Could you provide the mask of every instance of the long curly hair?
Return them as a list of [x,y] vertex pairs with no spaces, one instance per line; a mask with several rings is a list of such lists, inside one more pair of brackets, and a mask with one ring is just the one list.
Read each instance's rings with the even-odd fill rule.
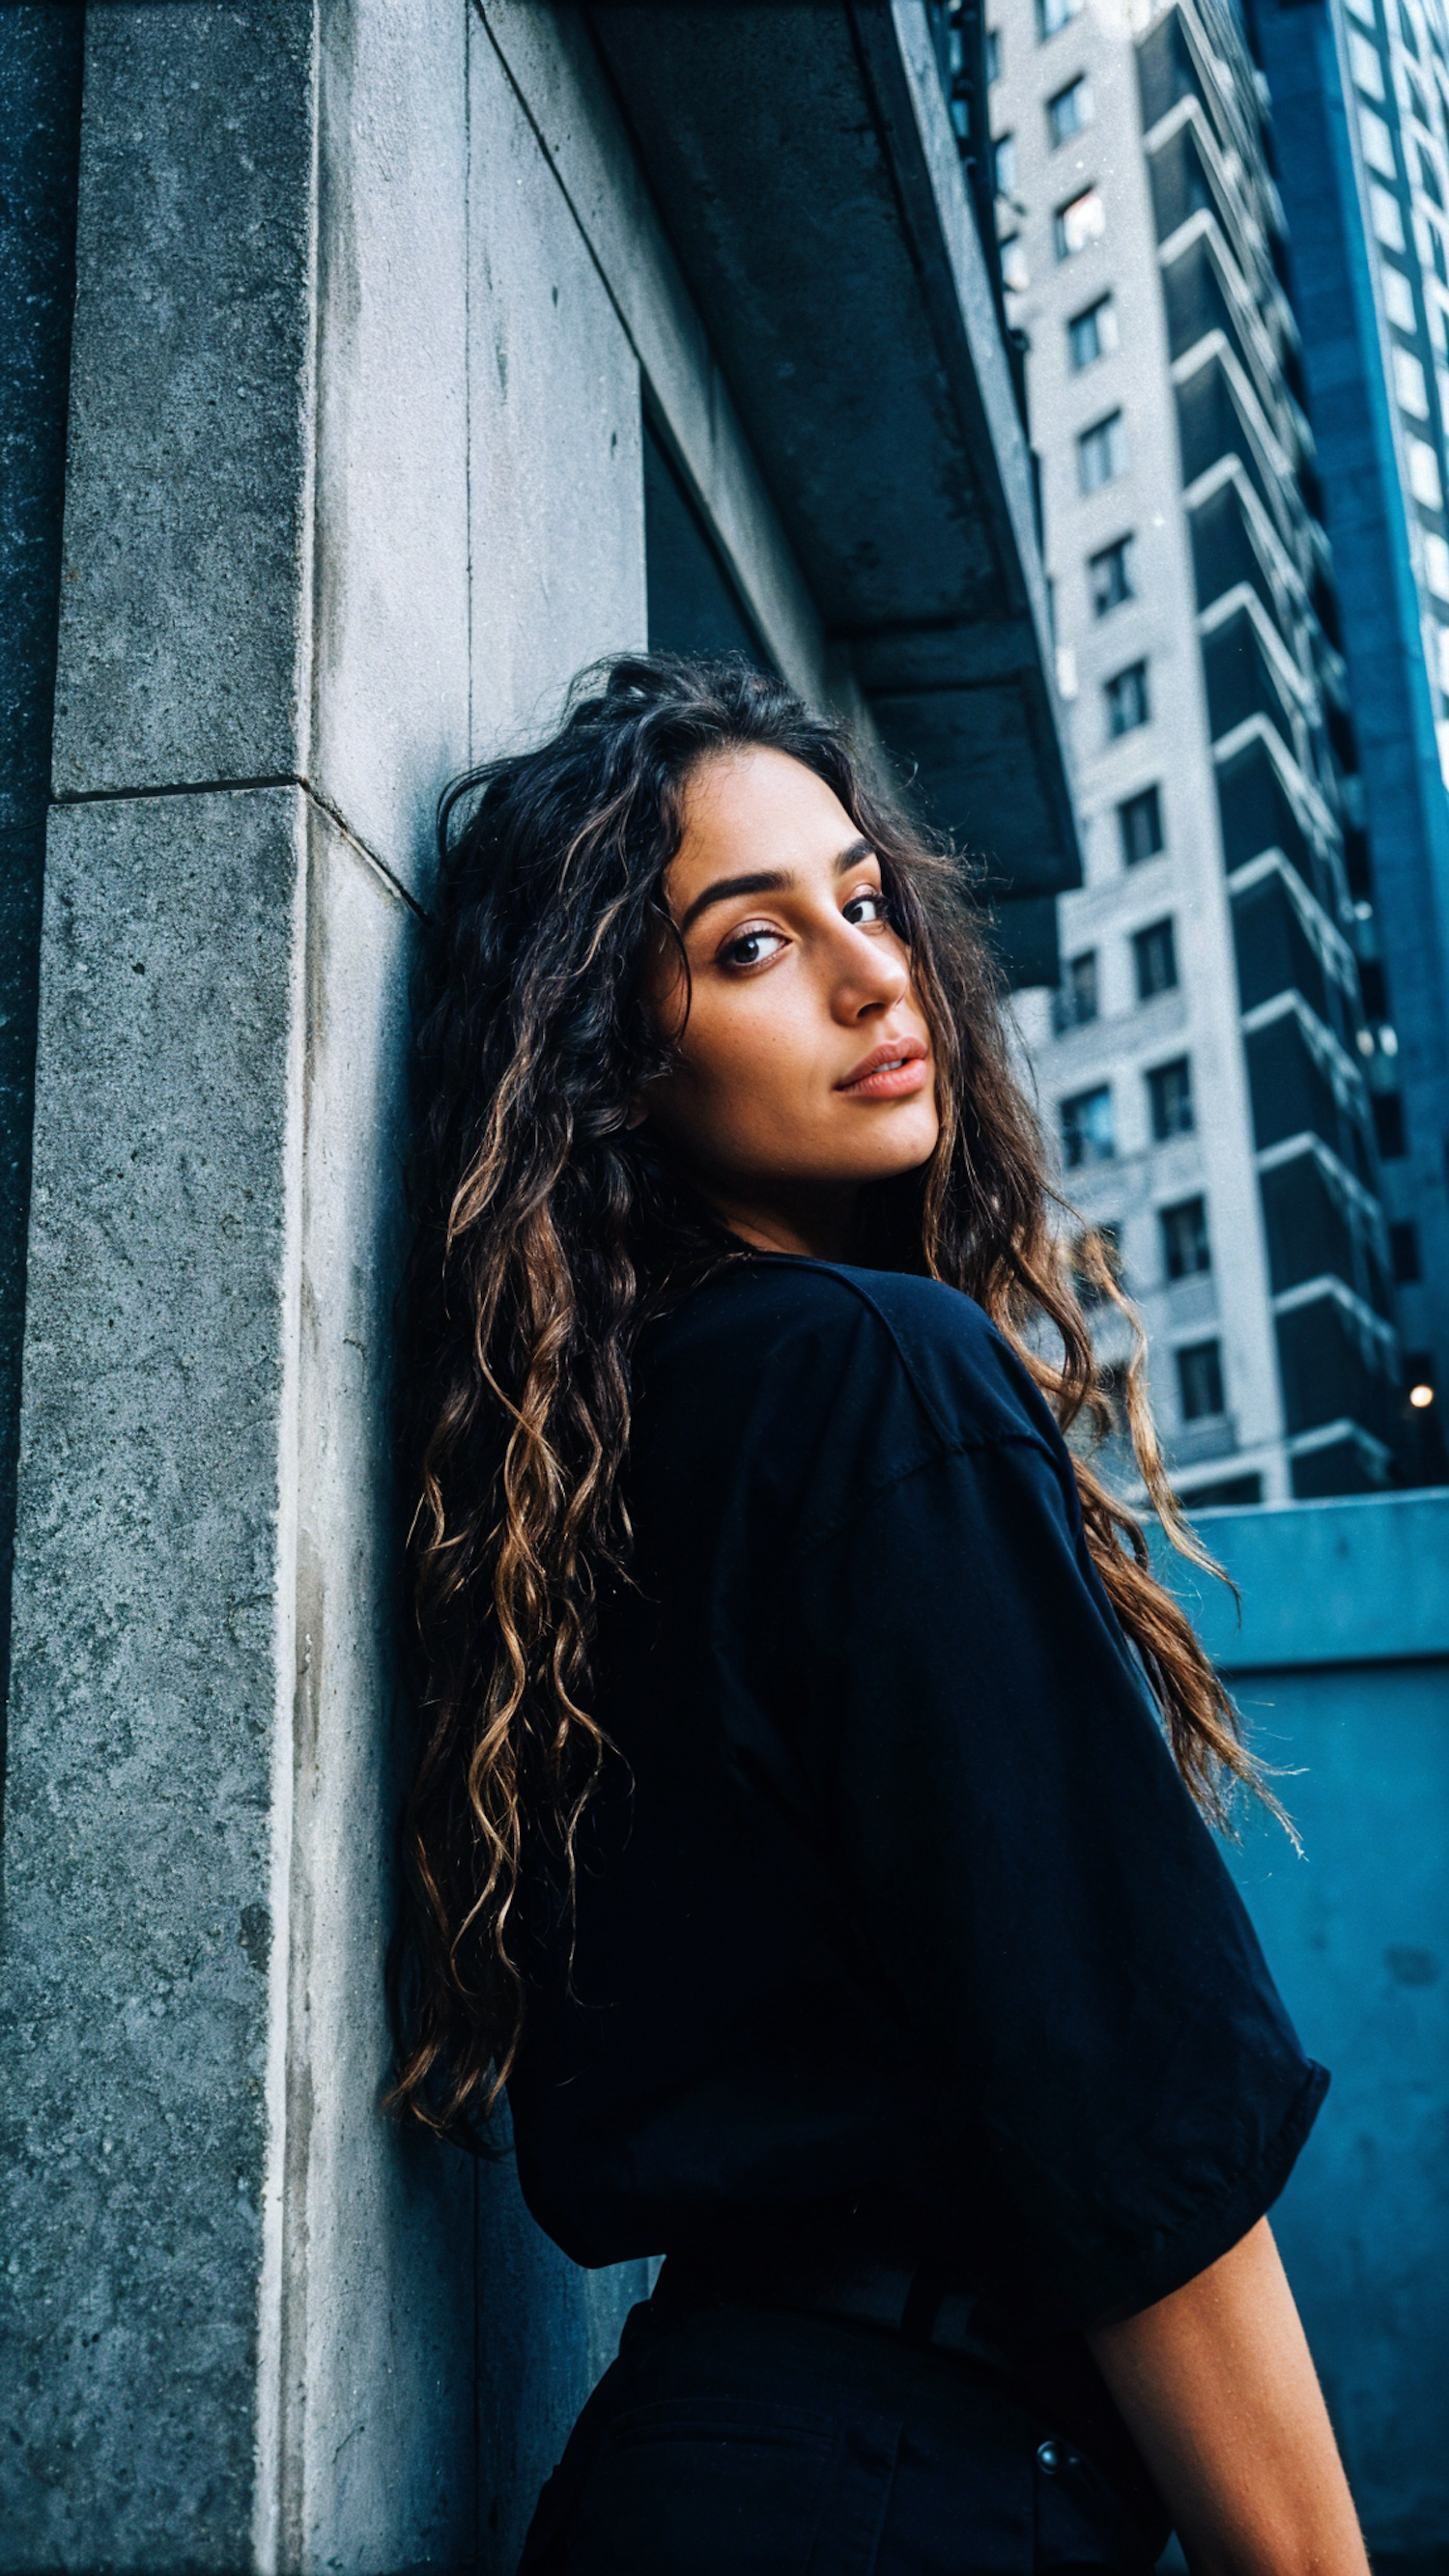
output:
[[[586,672],[552,738],[459,778],[440,801],[440,880],[420,1015],[406,1380],[416,1507],[409,1544],[419,1663],[420,1742],[405,1822],[405,1889],[391,1980],[398,2071],[392,2097],[445,2135],[474,2139],[515,2061],[525,2000],[516,1915],[525,1845],[540,1834],[571,1864],[576,1826],[606,1748],[590,1707],[590,1651],[600,1586],[627,1571],[630,1534],[621,1477],[630,1438],[631,1353],[646,1318],[742,1249],[702,1204],[630,1104],[670,1059],[642,991],[646,959],[673,933],[662,886],[683,834],[685,788],[702,761],[762,745],[799,760],[826,782],[877,855],[892,916],[906,941],[938,1068],[940,1140],[924,1172],[867,1192],[859,1258],[940,1278],[973,1296],[1017,1352],[1072,1440],[1088,1544],[1108,1596],[1147,1673],[1182,1778],[1215,1821],[1235,1780],[1262,1785],[1223,1690],[1182,1612],[1150,1572],[1144,1531],[1086,1455],[1115,1427],[1112,1391],[1096,1359],[1079,1292],[1125,1305],[1104,1243],[1080,1232],[1048,1182],[1045,1140],[1011,1065],[1001,992],[960,859],[927,839],[875,788],[843,729],[746,665],[636,655]],[[1175,1545],[1208,1564],[1175,1509],[1150,1421],[1139,1330],[1121,1401],[1141,1481]]]

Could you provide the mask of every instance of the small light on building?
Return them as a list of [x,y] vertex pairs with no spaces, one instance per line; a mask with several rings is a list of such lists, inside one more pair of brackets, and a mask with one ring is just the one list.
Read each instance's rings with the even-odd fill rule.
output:
[[1392,1026],[1382,1025],[1378,1032],[1378,1043],[1383,1053],[1390,1058],[1396,1056],[1398,1049],[1398,1041],[1396,1033]]
[[1358,1033],[1357,1042],[1359,1050],[1364,1056],[1371,1056],[1374,1050],[1374,1038],[1372,1032],[1366,1028],[1362,1028]]
[[1432,1405],[1435,1399],[1434,1387],[1426,1383],[1418,1383],[1409,1390],[1409,1403],[1416,1409],[1424,1409]]

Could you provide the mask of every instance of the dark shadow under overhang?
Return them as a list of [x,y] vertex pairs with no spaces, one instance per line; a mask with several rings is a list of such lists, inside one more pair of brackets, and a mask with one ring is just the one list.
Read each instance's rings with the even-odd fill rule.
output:
[[599,0],[586,11],[668,231],[779,513],[832,638],[846,644],[886,746],[911,776],[925,814],[983,860],[1008,910],[1043,921],[1049,897],[1082,881],[1076,828],[1050,663],[1046,601],[1034,526],[1030,465],[988,273],[937,74],[924,0]]

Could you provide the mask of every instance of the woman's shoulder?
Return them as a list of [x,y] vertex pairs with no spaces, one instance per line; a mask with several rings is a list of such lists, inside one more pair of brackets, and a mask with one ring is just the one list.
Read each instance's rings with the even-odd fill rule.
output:
[[712,1276],[666,1318],[658,1336],[658,1356],[668,1375],[673,1363],[724,1392],[748,1385],[754,1402],[774,1391],[796,1417],[844,1410],[899,1430],[905,1414],[943,1446],[960,1447],[990,1441],[1032,1439],[1056,1447],[1056,1425],[1020,1360],[972,1297],[938,1280],[793,1256],[761,1254],[730,1265]]

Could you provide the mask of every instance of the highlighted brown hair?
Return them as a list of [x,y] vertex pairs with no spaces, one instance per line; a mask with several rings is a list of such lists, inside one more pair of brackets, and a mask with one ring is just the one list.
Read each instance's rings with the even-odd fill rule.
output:
[[[1011,1068],[998,981],[958,858],[931,845],[871,787],[843,729],[746,666],[634,656],[584,676],[564,725],[546,744],[459,779],[440,807],[441,874],[420,1032],[407,1380],[416,1504],[409,1547],[419,1649],[420,1744],[405,1824],[406,1888],[391,1982],[399,2068],[393,2096],[445,2134],[467,2136],[498,2095],[517,2049],[525,1998],[516,1913],[528,1838],[543,1835],[566,1858],[604,1750],[588,1701],[597,1590],[628,1568],[625,1492],[632,1346],[648,1313],[742,1249],[693,1197],[648,1129],[628,1125],[633,1096],[668,1060],[640,990],[646,955],[668,927],[663,881],[682,834],[684,789],[701,761],[752,744],[795,756],[828,783],[874,850],[930,1026],[940,1075],[941,1139],[926,1171],[869,1194],[859,1257],[871,1265],[924,1271],[970,1293],[1019,1352],[1066,1430],[1098,1440],[1111,1426],[1111,1402],[1076,1291],[1084,1268],[1100,1295],[1124,1302],[1099,1242],[1068,1244],[1039,1126]],[[1088,1541],[1105,1589],[1149,1679],[1181,1776],[1211,1818],[1236,1779],[1262,1787],[1222,1688],[1181,1610],[1151,1573],[1141,1524],[1082,1455],[1075,1462]],[[1175,1546],[1207,1563],[1173,1506],[1147,1409],[1139,1335],[1124,1402],[1140,1478]]]

